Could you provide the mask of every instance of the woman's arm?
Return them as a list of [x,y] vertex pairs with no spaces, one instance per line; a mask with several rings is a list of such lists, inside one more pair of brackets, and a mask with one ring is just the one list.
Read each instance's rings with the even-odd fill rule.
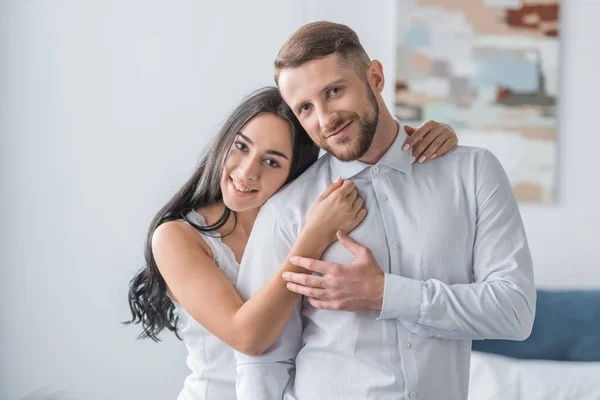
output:
[[352,181],[338,181],[329,187],[319,198],[311,210],[301,234],[284,262],[262,289],[244,303],[229,281],[203,248],[203,240],[191,227],[181,222],[174,221],[163,224],[154,233],[152,243],[153,254],[160,271],[170,290],[191,316],[217,337],[236,350],[251,355],[258,355],[265,351],[279,336],[296,303],[300,296],[287,290],[286,283],[281,277],[284,271],[300,272],[305,270],[290,263],[288,258],[295,255],[319,259],[327,247],[336,240],[335,233],[338,229],[348,233],[361,222],[366,213]]

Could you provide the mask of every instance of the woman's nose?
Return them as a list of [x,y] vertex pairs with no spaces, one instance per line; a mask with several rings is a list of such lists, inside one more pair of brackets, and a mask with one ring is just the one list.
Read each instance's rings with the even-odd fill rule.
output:
[[260,172],[260,162],[252,157],[248,157],[247,159],[242,162],[239,168],[240,172],[242,178],[250,180],[254,180],[258,179]]

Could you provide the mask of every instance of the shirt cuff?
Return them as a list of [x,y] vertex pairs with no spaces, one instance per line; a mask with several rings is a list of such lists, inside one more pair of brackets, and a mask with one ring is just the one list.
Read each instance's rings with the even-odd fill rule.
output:
[[401,319],[412,325],[416,324],[420,314],[422,298],[423,281],[406,278],[398,275],[386,273],[384,279],[384,293],[381,313],[377,319],[392,319],[394,318]]

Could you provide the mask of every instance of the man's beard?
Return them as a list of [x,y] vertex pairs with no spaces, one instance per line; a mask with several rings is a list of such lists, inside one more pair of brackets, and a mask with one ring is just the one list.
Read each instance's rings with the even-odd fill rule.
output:
[[342,152],[333,150],[331,146],[327,145],[325,140],[322,144],[321,148],[335,156],[339,160],[345,162],[353,161],[362,157],[370,148],[375,135],[378,123],[379,111],[379,107],[374,93],[368,85],[366,88],[368,92],[370,109],[373,114],[369,116],[369,112],[364,114],[362,120],[357,113],[350,113],[349,118],[338,123],[336,128],[332,129],[332,131],[348,123],[348,119],[353,120],[359,124],[359,129],[358,138],[352,143],[349,142],[353,139],[347,138],[340,140],[340,145],[346,145],[350,148],[342,150]]

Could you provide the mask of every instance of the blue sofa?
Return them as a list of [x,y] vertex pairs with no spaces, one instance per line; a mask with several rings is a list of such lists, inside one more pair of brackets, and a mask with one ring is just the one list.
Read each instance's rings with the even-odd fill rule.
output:
[[536,312],[533,328],[530,337],[524,341],[492,340],[483,340],[473,341],[472,349],[476,351],[498,354],[521,359],[536,359],[566,361],[600,361],[600,290],[538,290]]

